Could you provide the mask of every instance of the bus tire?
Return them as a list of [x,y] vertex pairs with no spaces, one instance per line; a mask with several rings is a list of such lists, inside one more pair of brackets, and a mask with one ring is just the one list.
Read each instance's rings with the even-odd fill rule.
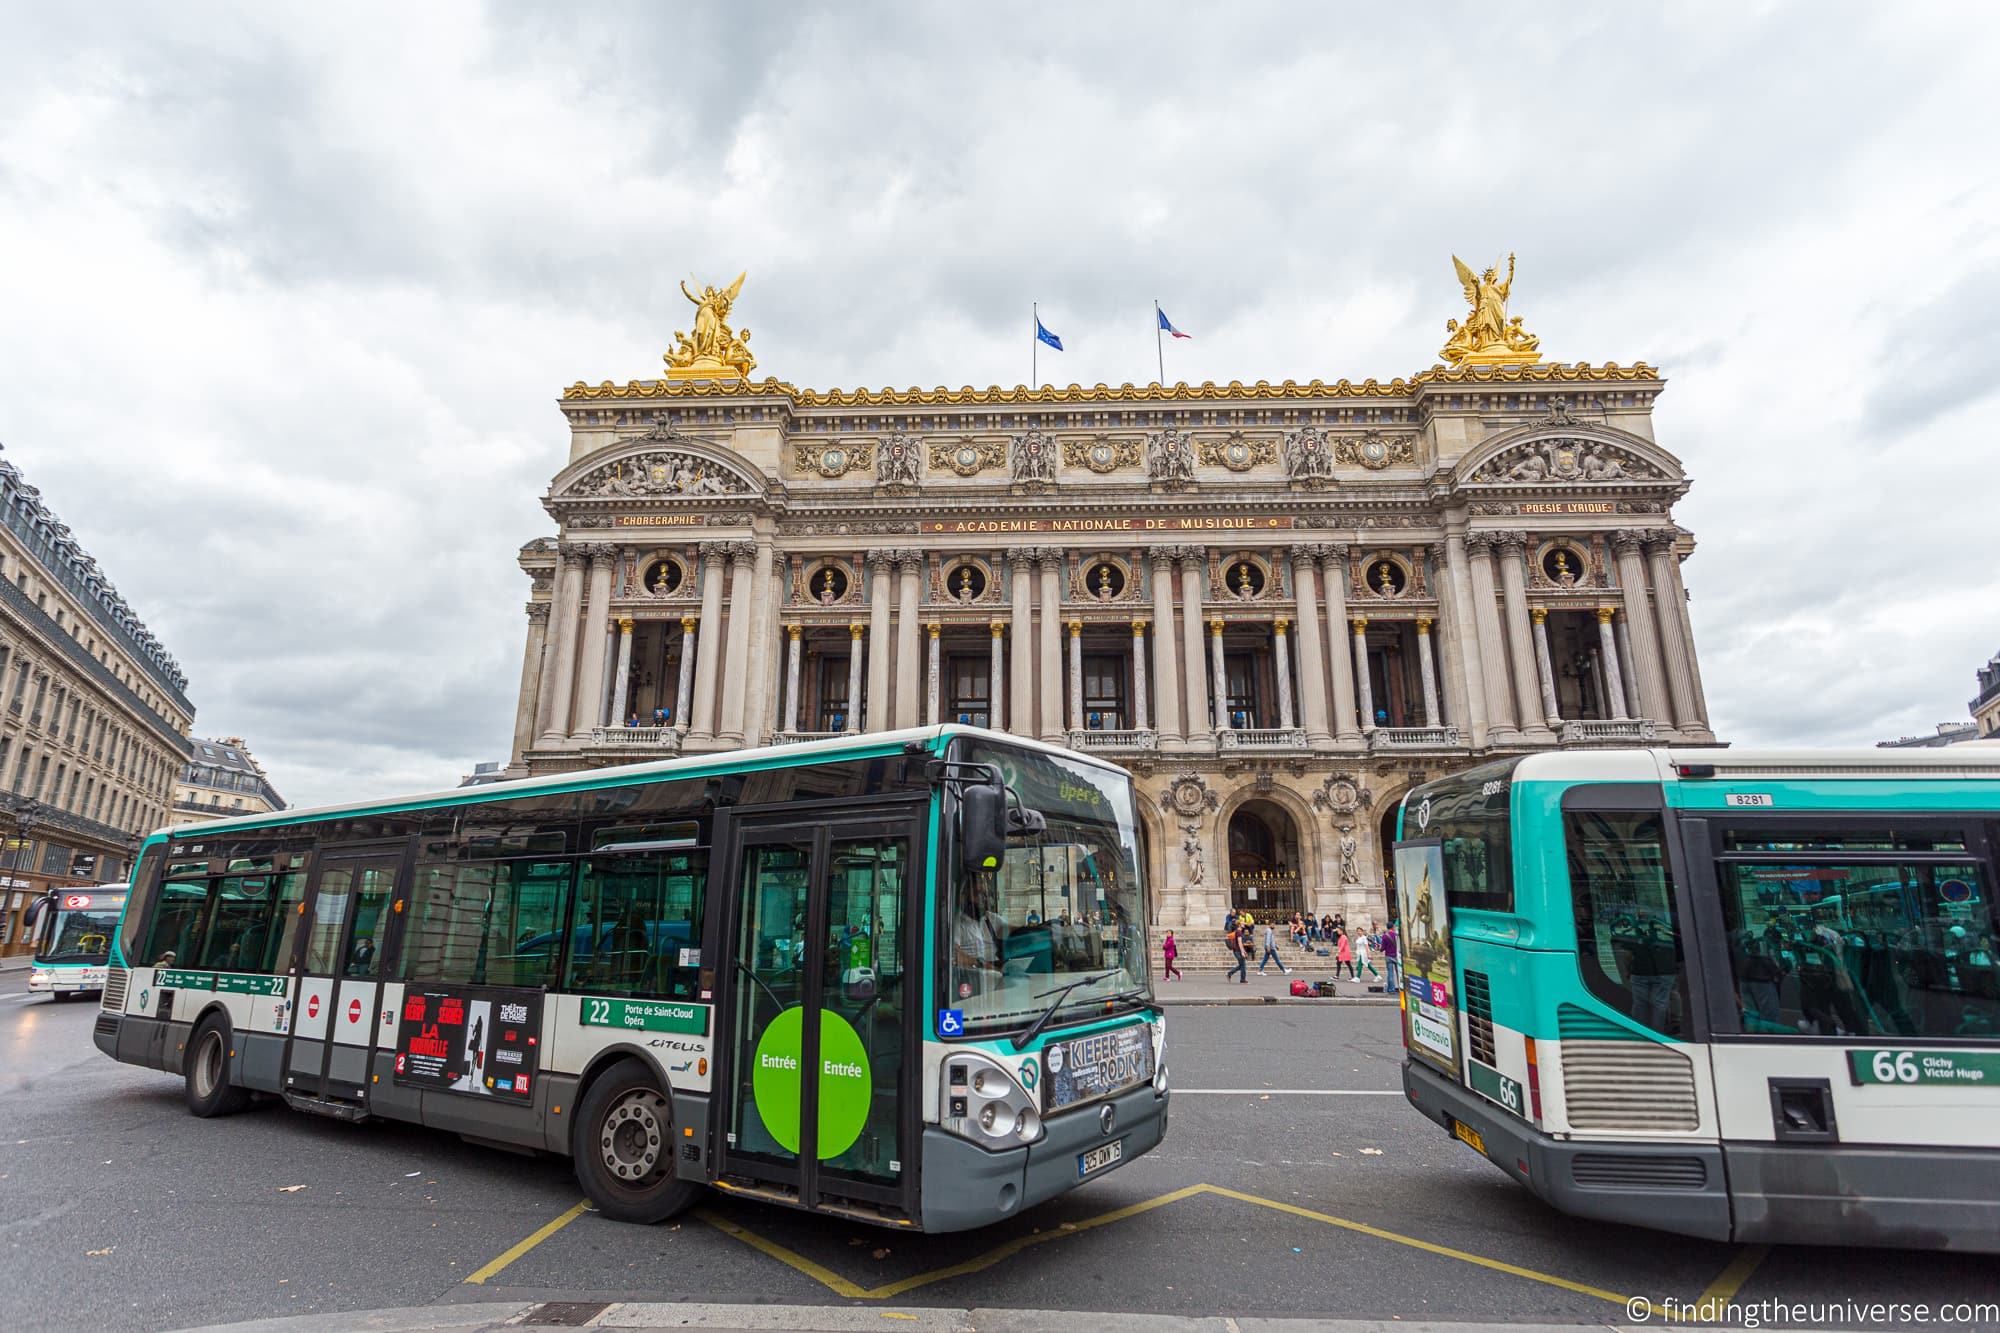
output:
[[229,1084],[228,1075],[231,1035],[226,1018],[212,1014],[198,1023],[189,1042],[185,1066],[185,1098],[190,1113],[201,1118],[233,1114],[246,1108],[250,1100],[250,1090]]
[[645,1224],[660,1222],[685,1210],[696,1198],[698,1185],[676,1178],[671,1101],[644,1062],[627,1058],[610,1067],[591,1084],[578,1107],[572,1135],[574,1170],[580,1185],[601,1214],[615,1220]]
[[71,997],[71,993],[51,990],[50,997],[53,1002],[60,1003],[67,1002]]

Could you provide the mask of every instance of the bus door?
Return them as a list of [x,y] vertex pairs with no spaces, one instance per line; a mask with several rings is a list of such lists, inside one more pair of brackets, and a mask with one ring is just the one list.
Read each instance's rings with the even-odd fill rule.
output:
[[326,1100],[365,1102],[370,1051],[376,1031],[382,957],[386,945],[395,885],[404,857],[403,847],[333,850],[321,854],[301,908],[307,928],[298,933],[297,983],[285,1075],[286,1093]]
[[724,1004],[718,1048],[726,1064],[715,1084],[721,1103],[720,1173],[762,1184],[807,1206],[915,1215],[920,1048],[916,1025],[923,948],[911,948],[911,930],[921,930],[918,820],[912,815],[818,823],[734,823],[729,869],[735,892],[723,895],[721,938],[727,955],[715,964]]

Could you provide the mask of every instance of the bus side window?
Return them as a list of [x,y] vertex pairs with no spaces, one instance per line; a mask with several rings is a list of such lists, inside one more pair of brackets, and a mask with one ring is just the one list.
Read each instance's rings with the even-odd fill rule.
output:
[[168,881],[163,887],[146,948],[143,952],[144,965],[163,967],[194,967],[202,948],[211,881],[205,877]]
[[251,972],[260,967],[272,928],[274,877],[269,875],[233,876],[213,882],[215,904],[199,961],[183,954],[183,966],[226,972]]
[[1572,811],[1564,813],[1567,858],[1578,941],[1578,962],[1585,986],[1594,997],[1654,1032],[1673,1038],[1687,1035],[1684,955],[1659,813],[1646,811]]
[[706,886],[706,852],[657,852],[642,854],[602,856],[585,861],[570,941],[570,960],[564,988],[574,991],[645,998],[692,998],[698,967],[681,965],[682,949],[698,948]]
[[517,987],[544,987],[554,980],[555,943],[567,904],[573,863],[567,860],[522,860],[418,866],[416,918],[404,937],[402,972],[406,980]]
[[297,934],[303,916],[298,910],[303,897],[305,875],[301,870],[278,876],[271,930],[267,933],[267,948],[262,958],[244,970],[275,974],[288,973],[292,967]]
[[164,856],[164,847],[156,844],[141,857],[132,879],[127,907],[120,927],[119,940],[127,966],[145,965],[152,960],[140,956],[139,933],[157,893],[158,876]]

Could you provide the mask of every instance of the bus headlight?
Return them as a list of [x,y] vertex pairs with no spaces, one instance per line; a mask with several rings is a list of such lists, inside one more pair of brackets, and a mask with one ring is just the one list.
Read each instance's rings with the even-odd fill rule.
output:
[[1168,1090],[1168,1069],[1165,1063],[1161,1062],[1157,1067],[1153,1080],[1153,1087],[1157,1095],[1165,1095]]
[[1046,1133],[1034,1099],[996,1060],[974,1051],[954,1051],[945,1062],[940,1123],[951,1132],[995,1149],[1039,1141]]

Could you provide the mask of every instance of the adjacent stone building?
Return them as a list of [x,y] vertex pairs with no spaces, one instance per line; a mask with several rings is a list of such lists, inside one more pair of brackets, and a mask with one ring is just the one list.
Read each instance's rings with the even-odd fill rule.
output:
[[182,770],[175,790],[172,823],[185,824],[286,809],[287,805],[240,737],[198,739],[191,744],[189,758]]
[[174,781],[186,759],[193,712],[180,667],[113,587],[108,578],[12,463],[0,458],[0,953],[19,953],[30,947],[20,923],[29,900],[53,885],[123,879],[141,835],[164,823]]
[[1694,543],[1672,514],[1689,484],[1677,459],[1654,440],[1652,408],[1665,383],[1650,366],[1542,364],[1516,319],[1490,353],[1387,382],[816,391],[744,376],[683,346],[662,379],[572,386],[561,398],[570,447],[543,501],[558,530],[520,550],[531,593],[510,773],[538,773],[945,720],[989,726],[1105,754],[1138,776],[1161,925],[1213,926],[1231,904],[1384,918],[1388,843],[1397,801],[1412,784],[1501,755],[1548,747],[1712,740],[1680,570]]

